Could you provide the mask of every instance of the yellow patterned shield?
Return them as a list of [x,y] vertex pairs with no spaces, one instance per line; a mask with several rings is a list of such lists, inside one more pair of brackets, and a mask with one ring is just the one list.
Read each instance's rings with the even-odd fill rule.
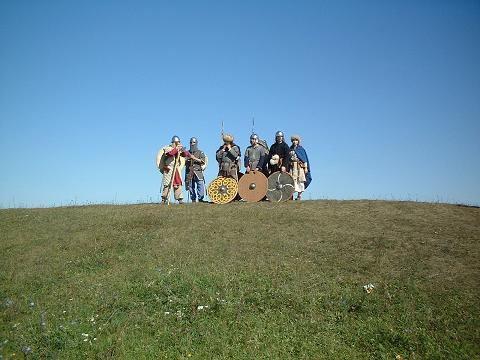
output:
[[236,197],[238,190],[238,184],[236,180],[228,177],[218,176],[208,186],[208,195],[212,202],[218,204],[225,204],[230,202]]

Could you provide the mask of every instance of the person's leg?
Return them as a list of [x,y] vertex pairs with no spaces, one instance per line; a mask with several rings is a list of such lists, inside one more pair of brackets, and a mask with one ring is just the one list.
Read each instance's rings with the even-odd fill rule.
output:
[[183,196],[182,187],[180,186],[174,186],[174,194],[175,200],[177,200],[181,205],[183,202]]
[[301,197],[304,190],[305,192],[305,183],[303,182],[298,182],[298,194],[296,200],[301,200]]
[[194,174],[191,181],[190,192],[190,197],[192,202],[196,202],[197,197],[196,196],[196,190],[195,192],[196,183],[197,179],[195,175]]
[[167,200],[171,176],[169,173],[165,172],[162,181],[163,188],[162,195],[162,202],[167,202]]
[[168,186],[163,186],[162,198],[162,202],[166,202],[167,201],[168,191]]
[[199,201],[203,202],[203,201],[205,194],[205,184],[204,180],[198,180],[197,187],[198,185],[197,191],[198,189],[198,197]]

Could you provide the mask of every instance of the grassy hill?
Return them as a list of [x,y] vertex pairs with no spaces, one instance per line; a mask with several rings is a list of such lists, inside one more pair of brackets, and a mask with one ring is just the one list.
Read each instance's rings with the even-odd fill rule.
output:
[[[94,206],[43,209],[0,210],[0,353],[4,358],[42,358],[221,359],[225,358],[246,359],[471,359],[480,357],[480,209],[438,204],[368,201],[306,201],[277,204],[265,203],[236,203],[222,206],[203,204],[167,207],[158,205]],[[375,287],[371,293],[364,291],[363,286],[371,283]]]

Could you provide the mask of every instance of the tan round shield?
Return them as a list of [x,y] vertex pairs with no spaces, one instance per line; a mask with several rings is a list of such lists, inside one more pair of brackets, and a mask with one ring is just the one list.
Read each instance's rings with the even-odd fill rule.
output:
[[208,195],[213,203],[220,204],[225,204],[230,202],[236,197],[238,190],[238,184],[236,180],[232,178],[219,176],[208,185]]
[[294,191],[294,180],[290,174],[278,171],[271,174],[268,178],[268,184],[267,197],[269,201],[278,202],[282,201],[286,201],[290,199]]
[[240,179],[238,183],[238,191],[241,198],[249,202],[257,202],[264,198],[267,192],[267,187],[268,181],[266,176],[262,172],[258,171],[253,171],[249,173],[244,175]]

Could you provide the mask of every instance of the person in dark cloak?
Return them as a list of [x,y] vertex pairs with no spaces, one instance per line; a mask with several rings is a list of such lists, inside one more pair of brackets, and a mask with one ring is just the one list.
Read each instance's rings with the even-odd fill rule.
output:
[[269,152],[267,161],[268,169],[268,173],[271,174],[277,171],[287,172],[288,160],[290,151],[289,146],[285,143],[284,139],[284,135],[282,131],[277,131],[275,135],[275,143],[271,145]]

